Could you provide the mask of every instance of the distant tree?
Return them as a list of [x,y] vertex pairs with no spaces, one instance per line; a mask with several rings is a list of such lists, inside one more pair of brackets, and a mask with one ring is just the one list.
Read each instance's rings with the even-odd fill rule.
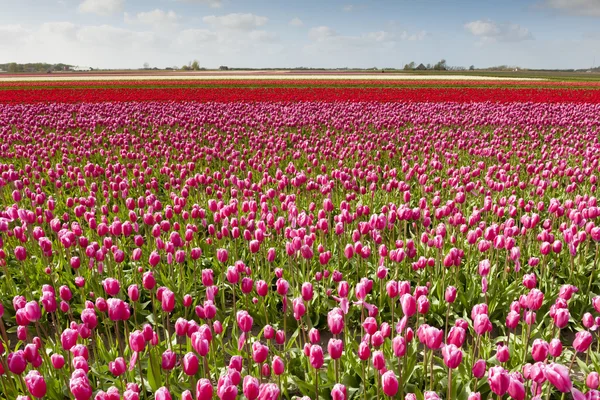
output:
[[190,68],[188,65],[183,65],[181,68],[181,70],[187,71],[191,69]]
[[191,69],[197,71],[200,69],[199,62],[196,60],[194,60],[191,65]]
[[445,58],[436,63],[433,68],[435,70],[446,70],[448,69]]
[[475,66],[473,65],[472,64],[469,68],[470,71],[474,71],[475,70]]
[[404,69],[405,70],[414,70],[416,67],[416,63],[413,61],[409,62],[411,63],[405,64]]
[[428,70],[432,69],[432,66],[429,62],[426,67],[427,70],[428,68]]
[[147,70],[148,69],[150,68],[150,64],[148,62],[144,62],[143,67],[143,68]]
[[229,70],[228,66],[223,66],[223,65],[219,67],[219,70]]

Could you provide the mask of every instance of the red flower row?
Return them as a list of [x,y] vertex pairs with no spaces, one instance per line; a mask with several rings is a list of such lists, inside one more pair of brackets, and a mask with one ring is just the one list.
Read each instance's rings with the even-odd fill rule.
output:
[[486,80],[427,80],[427,78],[415,80],[398,80],[388,79],[384,80],[370,79],[283,79],[247,79],[191,80],[167,80],[163,79],[151,80],[115,80],[98,78],[98,80],[74,81],[8,81],[0,82],[0,88],[9,88],[13,87],[24,88],[65,87],[91,87],[96,86],[111,87],[115,86],[126,87],[187,86],[185,87],[204,86],[300,86],[306,87],[321,86],[341,87],[346,86],[397,86],[404,87],[408,86],[429,87],[452,86],[479,86],[494,87],[498,86],[527,87],[600,87],[600,82],[586,81],[569,82],[549,81]]
[[586,89],[527,88],[521,89],[511,88],[366,88],[283,88],[177,88],[161,89],[139,88],[85,89],[16,90],[9,89],[0,91],[0,103],[11,104],[48,102],[59,103],[96,102],[166,101],[233,102],[240,101],[261,102],[302,101],[319,101],[328,102],[337,101],[362,102],[366,101],[385,102],[499,102],[571,103],[600,103],[600,90]]

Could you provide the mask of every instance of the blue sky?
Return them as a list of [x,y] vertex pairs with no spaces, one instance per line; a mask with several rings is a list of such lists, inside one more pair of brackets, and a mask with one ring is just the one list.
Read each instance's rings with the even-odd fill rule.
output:
[[102,68],[139,68],[146,62],[156,67],[181,66],[196,58],[203,67],[213,68],[224,64],[233,67],[401,67],[410,61],[432,63],[444,58],[449,65],[467,67],[472,64],[479,67],[504,64],[530,68],[588,68],[595,62],[600,65],[600,0],[372,0],[368,1],[306,0],[302,1],[240,0],[0,0],[0,62],[58,62]]

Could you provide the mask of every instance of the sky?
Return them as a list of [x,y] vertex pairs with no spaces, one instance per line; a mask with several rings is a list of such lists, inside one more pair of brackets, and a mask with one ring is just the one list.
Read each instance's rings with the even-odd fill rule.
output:
[[231,67],[273,68],[314,67],[400,68],[410,62],[434,64],[444,58],[449,66],[478,67],[507,65],[525,68],[587,68],[600,65],[600,0],[367,0],[353,2],[346,0],[80,0],[0,0],[0,62],[32,62],[65,63],[82,67],[107,68],[141,68],[146,62],[152,67],[179,67],[197,59],[201,67],[214,68],[224,65]]

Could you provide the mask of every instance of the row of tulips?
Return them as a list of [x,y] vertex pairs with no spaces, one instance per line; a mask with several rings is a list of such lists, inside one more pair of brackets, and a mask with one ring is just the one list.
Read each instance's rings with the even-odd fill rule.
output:
[[600,104],[600,90],[596,87],[546,87],[542,86],[528,87],[486,86],[481,87],[457,86],[453,85],[445,87],[379,87],[375,86],[343,87],[329,85],[323,86],[313,86],[291,87],[278,84],[271,87],[255,86],[242,87],[236,86],[221,86],[217,88],[208,86],[196,87],[142,87],[136,86],[126,87],[107,87],[103,84],[95,87],[54,87],[46,89],[34,86],[0,89],[0,104],[61,103],[128,102],[146,101],[177,102],[195,101],[200,102],[283,102],[291,101],[318,102],[454,102],[462,103],[483,102],[571,103],[592,104]]
[[115,87],[195,87],[199,86],[218,87],[259,87],[264,86],[287,87],[311,87],[315,86],[326,87],[430,87],[438,88],[443,87],[525,87],[538,88],[542,87],[593,88],[600,86],[600,81],[565,81],[543,80],[462,80],[458,79],[448,80],[406,79],[398,80],[392,79],[295,79],[196,79],[192,80],[178,79],[151,79],[139,80],[134,77],[130,80],[126,79],[111,80],[110,76],[97,76],[96,79],[82,80],[54,80],[30,81],[24,80],[0,81],[0,90],[12,88],[26,90],[30,89],[70,87],[74,88]]
[[337,400],[380,398],[434,399],[531,398],[598,399],[600,305],[597,262],[600,238],[599,209],[595,196],[600,154],[598,144],[599,106],[594,104],[472,103],[176,103],[108,103],[3,105],[0,109],[0,386],[6,398],[91,399],[226,399],[329,398]]

